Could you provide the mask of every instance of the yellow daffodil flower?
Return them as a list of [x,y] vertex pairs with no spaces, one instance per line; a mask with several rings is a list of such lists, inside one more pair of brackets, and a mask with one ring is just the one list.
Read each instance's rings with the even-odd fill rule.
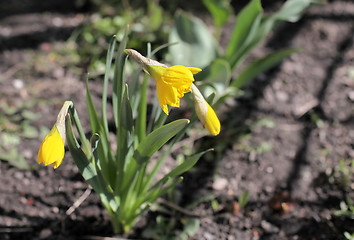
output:
[[156,87],[158,99],[162,109],[168,115],[168,105],[175,107],[180,107],[180,100],[184,95],[186,93],[191,91],[195,102],[195,107],[197,115],[203,125],[209,132],[211,134],[215,136],[220,133],[220,122],[215,112],[212,108],[206,101],[198,89],[193,83],[194,79],[193,75],[201,71],[201,68],[187,67],[181,65],[177,65],[169,67],[152,59],[144,57],[138,52],[132,49],[125,49],[125,53],[129,55],[137,62],[141,65],[145,72],[146,72],[152,76],[156,82]]
[[65,150],[64,149],[64,141],[58,130],[58,129],[55,124],[54,126],[50,132],[44,139],[42,143],[38,152],[38,164],[42,163],[46,166],[52,164],[54,168],[56,168],[61,164],[64,157]]
[[220,122],[215,112],[212,108],[206,101],[203,96],[198,89],[193,83],[191,87],[192,91],[192,95],[195,102],[195,107],[197,115],[199,119],[202,123],[204,127],[208,130],[211,135],[215,136],[219,134],[220,133],[220,129],[221,127]]
[[67,114],[69,107],[73,105],[71,101],[66,101],[58,115],[56,123],[52,129],[49,133],[44,139],[39,149],[38,154],[38,164],[42,163],[46,166],[51,164],[55,168],[59,167],[64,157],[65,151],[64,147],[65,143],[66,136],[65,129],[65,118]]
[[163,111],[168,115],[168,109],[167,105],[175,107],[180,107],[180,100],[184,95],[186,93],[191,91],[191,86],[194,80],[193,74],[195,74],[201,71],[201,68],[190,67],[186,67],[181,65],[177,65],[169,67],[165,65],[151,59],[145,57],[136,51],[132,49],[126,49],[125,52],[129,55],[136,61],[141,64],[145,72],[149,73],[156,82],[156,87],[158,99],[160,104]]
[[191,86],[194,80],[193,74],[195,74],[201,71],[201,69],[192,67],[186,67],[181,65],[177,65],[166,68],[161,66],[155,66],[147,65],[147,70],[150,74],[156,81],[156,87],[158,99],[162,109],[168,115],[168,109],[167,105],[175,107],[180,107],[180,100],[184,95],[186,93],[191,91]]

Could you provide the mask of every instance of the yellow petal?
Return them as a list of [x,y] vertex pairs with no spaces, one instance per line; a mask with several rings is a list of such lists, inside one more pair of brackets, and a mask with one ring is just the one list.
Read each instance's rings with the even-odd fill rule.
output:
[[191,84],[194,80],[192,72],[186,67],[184,66],[178,65],[168,67],[161,77],[162,81],[163,81],[167,84],[173,85],[174,86],[178,88],[189,88]]
[[208,108],[206,118],[206,122],[205,120],[204,126],[209,132],[211,135],[215,136],[219,134],[220,133],[220,129],[221,127],[220,122],[215,112],[210,106],[208,103]]
[[192,73],[193,74],[200,73],[198,72],[202,71],[202,69],[193,67],[187,67]]
[[164,112],[168,115],[168,109],[167,105],[175,107],[180,107],[180,100],[184,95],[185,93],[190,92],[192,83],[194,82],[193,72],[197,72],[201,71],[201,69],[177,65],[166,68],[161,66],[151,65],[147,65],[146,68],[150,74],[156,81],[158,98],[161,106]]
[[65,152],[64,145],[64,141],[58,130],[58,129],[55,125],[50,132],[44,139],[42,143],[38,152],[38,164],[42,163],[46,166],[52,164],[54,168],[57,168],[61,163],[64,157]]
[[195,107],[197,115],[199,119],[202,123],[204,127],[208,130],[211,135],[215,136],[219,134],[220,133],[220,129],[221,127],[220,122],[215,112],[212,108],[206,101],[203,96],[198,89],[193,83],[191,87],[192,89],[192,95],[195,102]]
[[167,105],[169,105],[175,107],[179,107],[180,105],[180,97],[183,97],[183,93],[181,96],[181,93],[177,91],[177,89],[171,86],[166,84],[163,82],[156,82],[156,89],[158,97],[159,102],[164,112],[168,115],[168,109]]

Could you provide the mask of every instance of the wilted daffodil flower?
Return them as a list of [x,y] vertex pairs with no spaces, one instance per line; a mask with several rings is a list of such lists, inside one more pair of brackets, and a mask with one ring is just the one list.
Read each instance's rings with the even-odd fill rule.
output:
[[180,100],[184,95],[186,93],[191,91],[191,86],[194,80],[193,74],[195,74],[201,71],[201,69],[193,67],[186,67],[181,65],[177,65],[169,67],[165,65],[151,59],[145,57],[136,51],[132,49],[126,49],[125,51],[128,55],[132,56],[134,60],[141,64],[145,72],[151,75],[156,82],[156,87],[158,99],[162,109],[168,115],[168,109],[167,105],[175,107],[180,107]]
[[51,131],[49,133],[44,139],[42,143],[38,152],[38,164],[42,163],[46,166],[51,164],[55,168],[59,167],[64,157],[65,150],[64,148],[66,136],[65,129],[65,119],[69,109],[73,103],[70,101],[66,101],[60,111],[58,115],[57,120]]
[[191,87],[192,89],[192,95],[195,102],[195,107],[197,115],[199,119],[202,123],[204,127],[208,130],[211,135],[215,136],[219,134],[220,132],[220,122],[215,112],[212,108],[206,101],[203,96],[198,89],[193,83]]

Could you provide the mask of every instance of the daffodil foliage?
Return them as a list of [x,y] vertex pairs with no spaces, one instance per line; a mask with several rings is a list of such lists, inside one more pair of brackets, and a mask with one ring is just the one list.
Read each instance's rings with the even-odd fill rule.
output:
[[[64,146],[66,141],[72,157],[85,180],[91,185],[100,198],[112,220],[113,230],[118,233],[128,232],[142,213],[158,198],[182,181],[180,175],[187,171],[194,166],[204,152],[187,157],[173,169],[159,179],[154,179],[167,156],[171,151],[173,144],[182,138],[190,122],[188,119],[179,119],[165,124],[169,106],[180,107],[180,100],[184,94],[191,91],[194,79],[193,75],[202,70],[198,68],[179,66],[168,67],[153,60],[148,60],[155,65],[144,65],[144,70],[151,75],[156,82],[157,94],[160,104],[154,104],[154,110],[149,116],[147,113],[148,77],[141,78],[142,74],[131,75],[128,82],[125,77],[126,51],[127,34],[119,44],[114,36],[108,49],[105,76],[103,84],[101,108],[99,112],[93,102],[88,84],[86,81],[86,99],[91,129],[84,129],[75,108],[73,103],[67,100],[59,113],[57,121],[52,130],[43,141],[38,153],[38,162],[47,165],[52,164],[55,169],[60,166],[64,156]],[[111,95],[111,103],[113,111],[113,119],[108,119],[107,108],[108,95]],[[151,162],[151,157],[162,148],[164,153],[157,155],[157,161]],[[114,138],[108,127],[108,121],[114,122]],[[90,138],[85,137],[87,132],[93,133]],[[107,83],[112,82],[112,87]],[[75,132],[79,133],[77,138]]]

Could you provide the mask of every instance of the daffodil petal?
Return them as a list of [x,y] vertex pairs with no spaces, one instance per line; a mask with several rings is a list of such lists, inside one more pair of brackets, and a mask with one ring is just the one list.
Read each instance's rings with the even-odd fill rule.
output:
[[187,87],[189,88],[191,84],[194,80],[192,72],[186,67],[184,66],[178,65],[168,67],[165,72],[161,77],[162,81],[163,81],[167,84],[171,85],[178,88],[185,87],[183,88]]
[[162,109],[168,115],[168,105],[176,107],[179,107],[180,103],[180,98],[184,97],[184,94],[191,91],[191,86],[194,81],[193,75],[203,70],[202,69],[193,67],[187,67],[180,65],[176,65],[169,67],[154,60],[144,57],[139,53],[132,49],[124,49],[125,53],[129,55],[137,62],[142,65],[144,71],[148,72],[156,82],[158,99]]
[[202,69],[194,67],[186,67],[190,70],[188,71],[191,71],[192,74],[196,74],[200,72],[201,70],[202,72]]
[[44,139],[42,143],[38,152],[38,164],[42,163],[46,166],[52,164],[54,168],[58,167],[61,163],[64,157],[65,151],[64,146],[64,142],[56,126],[54,126],[50,132]]
[[195,102],[195,107],[197,115],[199,119],[202,123],[204,127],[208,130],[211,135],[215,136],[219,134],[220,132],[221,125],[219,120],[215,112],[212,107],[208,104],[199,90],[193,83],[191,86],[192,91],[192,95]]
[[208,107],[206,116],[206,120],[204,124],[204,127],[208,130],[211,135],[215,136],[219,134],[220,133],[220,129],[221,127],[220,122],[214,110],[210,106],[208,103]]
[[180,97],[184,97],[182,96],[184,95],[177,91],[177,89],[170,86],[161,82],[157,82],[156,88],[159,102],[164,112],[168,115],[168,110],[167,105],[169,105],[175,107],[179,107],[180,105]]

